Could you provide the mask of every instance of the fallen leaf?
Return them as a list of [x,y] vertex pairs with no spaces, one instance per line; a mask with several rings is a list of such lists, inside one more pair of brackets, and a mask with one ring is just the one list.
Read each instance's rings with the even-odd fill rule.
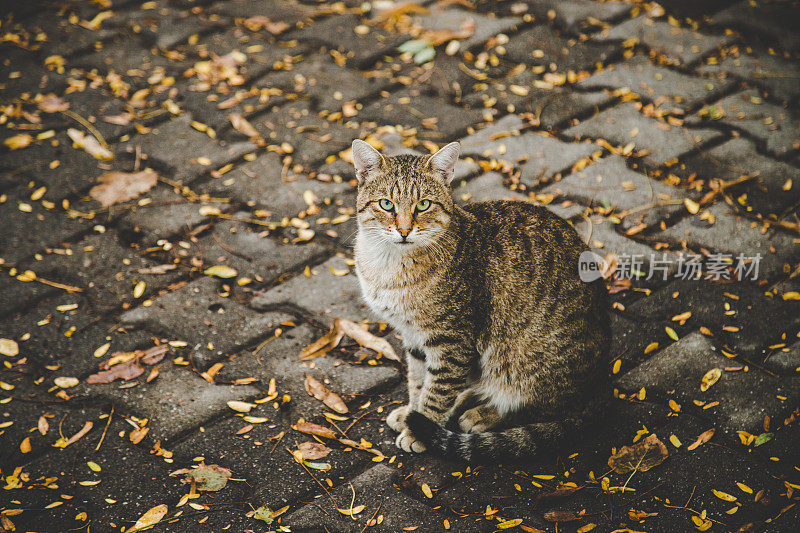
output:
[[225,279],[235,277],[238,273],[235,269],[229,266],[225,265],[216,265],[205,269],[204,274]]
[[338,318],[334,320],[334,325],[337,329],[353,339],[360,345],[373,350],[392,360],[400,361],[399,357],[385,338],[377,337],[358,324],[346,319]]
[[242,413],[247,413],[251,411],[256,405],[251,403],[240,401],[228,401],[227,404],[229,408],[235,411]]
[[106,207],[138,197],[141,194],[148,191],[157,184],[158,176],[156,172],[148,168],[139,172],[132,173],[116,171],[104,172],[98,179],[98,184],[89,191],[90,196],[97,201],[104,207]]
[[37,102],[37,105],[40,110],[46,113],[53,113],[62,111],[66,111],[70,107],[70,103],[66,101],[62,98],[54,94],[50,94],[45,96]]
[[335,439],[337,438],[335,432],[328,428],[313,423],[305,422],[294,424],[293,429],[301,432],[326,438]]
[[261,136],[251,123],[242,115],[238,113],[233,113],[229,115],[229,119],[234,129],[246,136],[250,138],[260,138]]
[[117,379],[130,380],[135,378],[144,373],[144,367],[140,366],[138,357],[114,366],[109,369],[98,372],[87,377],[86,383],[111,383]]
[[232,474],[231,470],[227,469],[215,464],[210,465],[202,465],[192,468],[188,468],[177,470],[171,473],[170,476],[185,475],[183,482],[188,484],[195,481],[197,491],[218,491],[224,488]]
[[324,335],[302,350],[299,357],[302,360],[310,359],[315,357],[324,355],[327,351],[336,347],[341,340],[344,334],[336,326],[336,321],[329,332]]
[[141,427],[143,428],[138,428],[131,431],[129,435],[129,439],[133,444],[137,444],[142,441],[149,431],[149,427]]
[[162,344],[150,348],[142,352],[140,356],[142,362],[149,365],[153,365],[161,361],[168,352],[170,347],[166,344]]
[[83,149],[95,158],[103,160],[109,160],[113,159],[113,154],[106,148],[102,146],[96,138],[74,128],[69,128],[67,131],[67,135],[72,139],[74,147]]
[[713,489],[712,488],[712,492],[716,497],[726,501],[732,502],[737,500],[737,497],[719,490]]
[[712,428],[707,430],[701,434],[694,442],[686,448],[691,451],[695,449],[706,442],[708,442],[713,436],[716,428]]
[[348,412],[348,408],[340,397],[325,387],[324,385],[309,374],[306,374],[305,385],[306,392],[318,400],[322,401],[327,406],[339,413],[343,414]]
[[21,453],[29,453],[31,450],[31,444],[30,437],[27,437],[21,441],[19,448]]
[[658,438],[655,434],[650,434],[648,437],[630,446],[624,446],[615,454],[610,457],[607,464],[617,473],[623,474],[635,471],[644,472],[658,465],[668,457],[669,453],[665,445]]
[[304,460],[317,460],[325,457],[333,450],[323,444],[316,442],[307,441],[309,442],[304,442],[298,445],[298,449],[302,455]]
[[49,423],[45,415],[39,417],[37,425],[38,432],[42,435],[46,435],[49,429]]
[[79,384],[79,380],[74,377],[58,377],[54,379],[54,383],[59,387],[64,389],[73,387]]
[[365,509],[365,505],[359,505],[357,506],[352,508],[346,509],[337,508],[338,511],[343,514],[347,516],[354,516],[360,513]]
[[721,376],[722,372],[721,368],[713,368],[705,374],[701,380],[700,389],[703,393],[706,391],[718,381]]
[[81,438],[92,429],[93,425],[92,421],[87,421],[82,428],[74,435],[68,439],[60,438],[52,445],[55,447],[64,448],[72,444],[77,441]]
[[167,514],[168,506],[164,504],[162,504],[152,508],[143,514],[132,527],[125,531],[127,533],[131,533],[137,531],[142,531],[150,528],[161,520]]
[[29,134],[18,134],[4,140],[3,143],[6,146],[11,150],[15,150],[24,148],[31,144],[33,137]]
[[272,34],[277,35],[289,29],[292,26],[282,21],[272,21],[269,17],[257,15],[243,20],[242,23],[245,27],[251,31],[258,31],[263,28]]
[[499,529],[509,529],[515,527],[519,525],[523,522],[523,519],[519,518],[515,519],[507,520],[497,523],[496,526]]
[[0,338],[0,354],[11,357],[17,356],[19,354],[19,350],[18,343],[12,339],[4,338]]

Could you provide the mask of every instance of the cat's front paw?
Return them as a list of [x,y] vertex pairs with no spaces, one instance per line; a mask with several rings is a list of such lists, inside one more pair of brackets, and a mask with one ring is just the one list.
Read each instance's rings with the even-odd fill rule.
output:
[[416,438],[407,428],[406,428],[401,431],[396,440],[396,446],[406,452],[424,453],[427,449],[424,443]]
[[491,424],[483,415],[479,408],[474,408],[466,411],[459,417],[459,425],[462,431],[466,433],[479,433],[487,431],[490,428]]
[[404,405],[393,410],[388,416],[386,420],[387,425],[393,430],[399,432],[406,428],[406,424],[405,421],[410,409],[410,405]]

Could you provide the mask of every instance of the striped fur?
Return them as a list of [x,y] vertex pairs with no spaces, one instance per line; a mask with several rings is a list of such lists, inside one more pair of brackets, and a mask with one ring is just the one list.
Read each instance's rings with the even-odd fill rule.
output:
[[606,293],[602,280],[587,284],[578,278],[578,257],[587,248],[570,224],[543,208],[523,202],[482,202],[462,208],[453,203],[449,184],[459,148],[454,142],[433,155],[384,157],[360,140],[352,148],[360,185],[357,200],[359,230],[355,252],[356,268],[365,301],[400,333],[407,348],[409,403],[390,414],[386,422],[399,433],[397,445],[407,451],[431,450],[469,460],[525,457],[551,447],[576,429],[587,412],[595,412],[607,393],[607,352],[609,340]]

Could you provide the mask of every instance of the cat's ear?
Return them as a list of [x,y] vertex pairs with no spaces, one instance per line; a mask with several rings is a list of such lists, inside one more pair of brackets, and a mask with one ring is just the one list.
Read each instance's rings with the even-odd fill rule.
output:
[[429,157],[427,164],[434,172],[438,176],[447,184],[451,182],[454,176],[454,169],[457,162],[460,150],[460,144],[457,142],[451,142]]
[[361,184],[375,176],[380,169],[384,162],[384,158],[378,151],[365,141],[357,139],[352,142],[352,157],[358,183]]

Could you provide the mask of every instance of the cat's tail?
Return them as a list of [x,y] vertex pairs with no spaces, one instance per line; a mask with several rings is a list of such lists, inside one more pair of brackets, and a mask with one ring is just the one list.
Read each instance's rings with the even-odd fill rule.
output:
[[418,412],[412,411],[407,415],[406,424],[411,432],[427,446],[429,451],[447,458],[463,460],[467,462],[478,463],[529,459],[546,451],[552,452],[571,435],[575,435],[583,425],[583,420],[574,419],[536,423],[508,428],[497,432],[461,433],[445,429]]

